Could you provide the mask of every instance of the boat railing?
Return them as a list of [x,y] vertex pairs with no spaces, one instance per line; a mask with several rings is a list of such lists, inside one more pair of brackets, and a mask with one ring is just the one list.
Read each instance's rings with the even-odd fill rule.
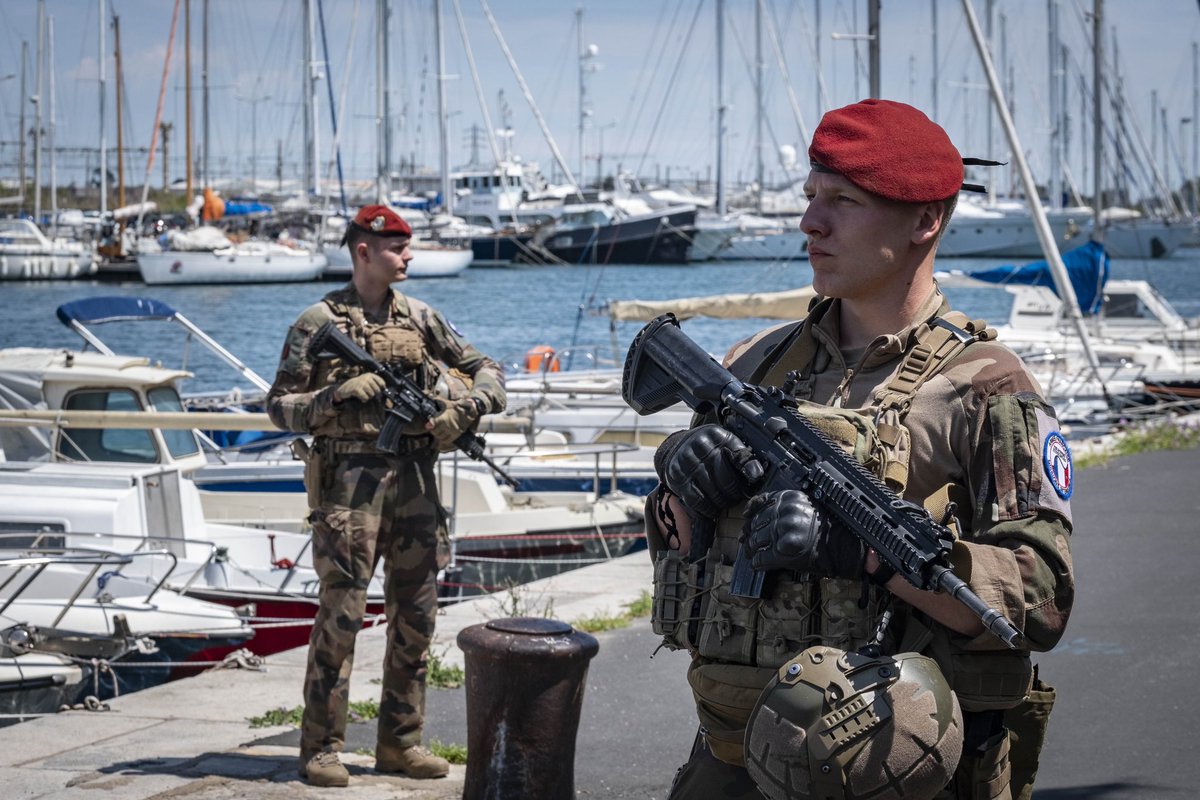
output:
[[[638,444],[619,442],[615,443],[597,443],[561,444],[542,448],[519,444],[489,444],[487,449],[490,456],[504,468],[520,461],[547,462],[563,459],[574,459],[590,456],[592,464],[592,492],[594,500],[599,500],[604,480],[601,463],[605,458],[609,459],[607,478],[610,494],[617,491],[619,470],[618,459],[620,453],[635,452],[640,449]],[[454,460],[457,465],[457,456]]]
[[[24,561],[46,558],[57,559],[54,563],[73,565],[93,563],[87,559],[100,560],[81,583],[72,599],[72,604],[104,565],[123,567],[138,559],[165,558],[170,564],[142,600],[147,604],[162,588],[178,567],[178,556],[167,548],[142,549],[153,542],[137,535],[88,533],[52,531],[30,532],[10,531],[0,533],[0,550],[19,549],[27,554],[13,558]],[[128,551],[74,544],[53,544],[54,540],[62,541],[65,536],[111,539],[128,539],[138,541],[138,546]],[[20,540],[22,544],[10,548],[5,544],[9,539]],[[1,593],[12,580],[11,576],[0,587]],[[4,559],[0,559],[0,567],[9,566]],[[32,580],[22,586],[22,591],[32,584]]]

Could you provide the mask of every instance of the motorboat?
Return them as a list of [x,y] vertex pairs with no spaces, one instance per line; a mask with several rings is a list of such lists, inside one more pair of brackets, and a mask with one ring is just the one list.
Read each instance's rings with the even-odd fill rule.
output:
[[172,231],[167,248],[156,252],[140,251],[137,255],[137,263],[143,282],[149,285],[301,282],[317,279],[327,267],[326,255],[289,242],[256,240],[235,243],[215,228],[206,227],[187,233]]
[[[114,657],[107,657],[103,675],[97,675],[95,694],[101,698],[143,689],[192,672],[222,658],[246,644],[254,635],[253,628],[232,608],[205,602],[163,589],[173,570],[175,558],[167,549],[147,549],[140,540],[133,551],[122,552],[101,547],[67,547],[62,532],[37,531],[19,532],[10,530],[0,535],[0,621],[9,642],[20,638],[27,648],[85,659],[97,657],[95,641],[133,639],[137,646]],[[164,559],[169,561],[157,583],[151,586],[137,574],[128,578],[125,571],[137,559]],[[74,536],[76,543],[87,541],[86,536]]]
[[35,717],[58,712],[62,706],[71,704],[86,688],[90,670],[62,655],[16,650],[0,645],[0,727]]
[[612,203],[584,203],[566,206],[560,215],[537,228],[525,251],[517,259],[531,263],[602,264],[678,264],[687,262],[697,211],[695,206],[671,206],[654,210],[648,206],[632,211]]
[[[64,547],[128,548],[129,536],[172,555],[172,574],[164,579],[165,562],[139,559],[121,571],[125,578],[163,587],[195,598],[241,608],[257,631],[255,649],[264,654],[304,643],[317,607],[319,580],[312,566],[311,539],[307,534],[235,526],[208,521],[191,473],[209,463],[188,413],[181,424],[171,416],[185,413],[174,383],[190,373],[150,365],[146,359],[85,351],[9,348],[0,355],[0,431],[0,529],[45,531],[59,534]],[[382,587],[376,579],[369,589],[368,613],[382,613]],[[161,428],[147,415],[166,414]]]
[[48,280],[73,279],[91,276],[97,272],[98,265],[94,249],[80,242],[61,238],[50,239],[29,219],[0,219],[0,280]]

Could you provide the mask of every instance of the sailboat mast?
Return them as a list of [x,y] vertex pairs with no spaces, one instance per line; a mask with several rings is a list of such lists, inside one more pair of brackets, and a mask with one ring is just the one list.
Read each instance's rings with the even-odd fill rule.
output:
[[1061,177],[1062,173],[1061,146],[1062,131],[1060,121],[1061,116],[1060,79],[1058,73],[1058,39],[1059,9],[1057,0],[1047,0],[1048,24],[1048,66],[1050,109],[1050,172],[1048,184],[1049,203],[1052,210],[1060,210],[1062,193]]
[[34,214],[35,222],[39,221],[41,216],[42,186],[42,174],[41,167],[42,161],[43,97],[44,41],[45,37],[44,24],[44,0],[39,0],[38,7],[38,24],[36,58],[36,78],[34,144]]
[[1092,38],[1093,52],[1093,176],[1094,183],[1092,240],[1102,243],[1104,237],[1102,212],[1103,208],[1103,181],[1102,174],[1103,152],[1102,93],[1103,69],[1103,0],[1093,0],[1093,34]]
[[585,172],[584,138],[586,125],[587,106],[586,101],[585,57],[583,30],[583,8],[581,4],[575,11],[577,40],[578,84],[578,88],[577,173],[582,181]]
[[124,173],[123,127],[122,118],[122,84],[123,80],[121,56],[119,16],[113,16],[114,37],[115,95],[117,153],[118,207],[124,207],[126,203]]
[[442,0],[434,0],[434,10],[435,14],[438,97],[439,141],[439,164],[444,212],[453,215],[453,197],[450,184],[449,151],[449,131],[446,91],[445,48],[443,30],[443,7]]
[[202,13],[202,68],[201,72],[202,84],[202,132],[203,140],[202,147],[201,182],[204,187],[208,187],[212,184],[210,169],[209,153],[210,137],[209,120],[209,73],[208,69],[209,47],[208,39],[209,27],[209,0],[203,0]]
[[57,237],[58,213],[57,190],[56,153],[56,87],[54,63],[54,16],[50,15],[47,21],[48,29],[47,56],[49,76],[49,124],[48,129],[49,143],[50,190],[51,224],[53,235]]
[[185,151],[186,173],[186,190],[185,201],[190,205],[194,192],[194,184],[192,150],[193,146],[192,123],[192,107],[190,41],[190,0],[184,0],[185,42]]
[[726,107],[724,97],[724,26],[725,0],[716,0],[716,112],[716,158],[715,169],[716,213],[723,217],[727,212],[725,181],[724,177],[725,123]]
[[880,0],[868,0],[868,31],[869,95],[872,98],[879,98],[881,90],[880,61]]
[[376,135],[377,158],[376,179],[376,204],[383,204],[387,202],[388,187],[386,183],[390,169],[388,165],[388,153],[386,133],[388,125],[387,103],[388,81],[386,66],[388,10],[388,0],[377,0],[376,5]]
[[756,178],[757,187],[756,196],[756,211],[761,214],[763,210],[764,170],[763,145],[763,87],[765,66],[762,51],[762,12],[763,0],[756,0],[755,7],[755,89],[756,105],[755,128]]
[[98,36],[99,46],[99,110],[98,121],[99,125],[100,199],[99,211],[102,220],[107,210],[107,145],[105,121],[106,89],[106,52],[105,47],[106,21],[106,7],[105,0],[99,0]]

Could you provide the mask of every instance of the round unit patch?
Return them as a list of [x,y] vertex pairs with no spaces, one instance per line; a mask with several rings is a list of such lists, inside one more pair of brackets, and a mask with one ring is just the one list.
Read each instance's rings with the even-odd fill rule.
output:
[[1052,432],[1045,439],[1043,447],[1043,463],[1045,472],[1058,496],[1064,500],[1070,499],[1073,491],[1073,474],[1072,459],[1070,449],[1064,437],[1058,432]]

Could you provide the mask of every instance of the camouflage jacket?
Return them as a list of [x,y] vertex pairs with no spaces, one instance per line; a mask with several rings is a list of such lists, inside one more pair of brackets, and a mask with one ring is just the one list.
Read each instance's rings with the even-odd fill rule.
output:
[[[948,483],[957,486],[963,545],[955,551],[956,571],[987,604],[998,609],[1024,631],[1030,650],[1050,650],[1063,635],[1075,593],[1070,549],[1071,517],[1069,501],[1072,475],[1054,477],[1054,462],[1045,455],[1049,446],[1060,441],[1057,421],[1038,384],[1018,356],[997,341],[974,342],[916,392],[904,421],[912,439],[906,498],[919,504]],[[943,296],[935,290],[917,316],[922,322],[896,334],[879,337],[860,352],[843,352],[839,345],[840,305],[836,300],[812,330],[819,347],[796,394],[819,403],[850,409],[870,408],[930,319],[950,310]],[[987,631],[966,645],[967,649],[998,649],[1004,646]],[[745,341],[731,348],[726,364],[745,350]]]
[[[339,415],[339,409],[333,405],[333,394],[338,380],[320,380],[321,370],[317,369],[307,353],[310,338],[326,321],[335,320],[342,329],[353,334],[349,329],[363,319],[360,299],[352,283],[329,293],[322,301],[306,309],[289,329],[274,382],[267,396],[267,411],[272,421],[281,429],[304,433],[312,432]],[[484,401],[484,413],[495,413],[504,410],[506,399],[503,372],[497,363],[482,354],[453,328],[438,311],[423,302],[393,290],[387,325],[396,324],[412,326],[421,334],[427,359],[458,371],[474,379],[470,395]]]

